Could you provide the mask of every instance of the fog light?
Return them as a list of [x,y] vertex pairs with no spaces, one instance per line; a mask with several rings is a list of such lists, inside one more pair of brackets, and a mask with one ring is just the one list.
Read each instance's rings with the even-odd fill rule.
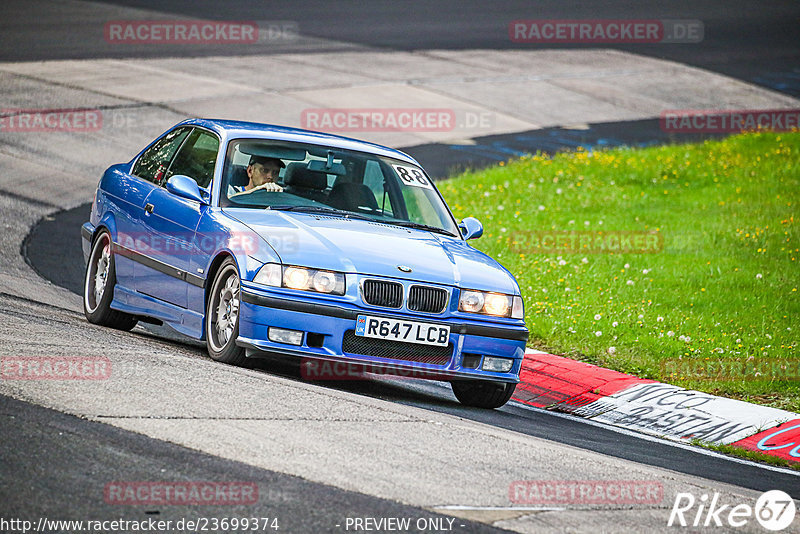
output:
[[299,331],[284,329],[270,327],[268,330],[268,339],[274,342],[295,345],[302,345],[303,332]]
[[513,360],[506,358],[501,358],[485,356],[482,367],[483,371],[501,372],[505,373],[510,371],[513,365]]

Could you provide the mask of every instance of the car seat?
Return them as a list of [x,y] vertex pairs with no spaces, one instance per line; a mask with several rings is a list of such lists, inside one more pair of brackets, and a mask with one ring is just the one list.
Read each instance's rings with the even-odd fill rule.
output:
[[327,203],[327,197],[325,190],[327,187],[327,175],[321,172],[309,170],[304,162],[295,162],[288,165],[285,171],[284,178],[284,191],[299,196],[319,202]]
[[378,205],[372,190],[367,186],[361,183],[343,182],[335,185],[330,194],[328,200],[328,204],[332,207],[343,210],[352,211],[378,211]]

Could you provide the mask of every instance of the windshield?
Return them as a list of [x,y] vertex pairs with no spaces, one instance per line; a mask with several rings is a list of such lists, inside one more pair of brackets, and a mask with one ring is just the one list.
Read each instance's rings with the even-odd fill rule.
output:
[[447,207],[432,184],[429,177],[416,165],[371,154],[321,146],[268,140],[239,139],[229,142],[220,197],[220,206],[259,209],[281,209],[299,211],[328,212],[335,215],[350,216],[405,226],[416,227],[453,235],[459,235],[458,229]]

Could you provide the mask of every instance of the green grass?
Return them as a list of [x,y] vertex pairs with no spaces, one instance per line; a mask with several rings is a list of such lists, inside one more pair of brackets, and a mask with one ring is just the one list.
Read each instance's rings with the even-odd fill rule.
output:
[[[526,321],[532,346],[621,371],[715,394],[800,412],[798,337],[800,330],[800,251],[800,132],[788,133],[750,133],[698,144],[561,153],[554,156],[532,155],[478,172],[468,172],[438,184],[456,217],[476,216],[485,224],[485,236],[470,243],[497,259],[517,277],[526,303]],[[664,247],[657,253],[568,252],[545,254],[532,247],[531,231],[658,232]],[[707,364],[741,366],[766,361],[773,365],[774,373],[728,371],[719,376],[702,370]],[[678,359],[695,367],[666,367]]]
[[790,461],[780,457],[774,456],[740,447],[732,445],[711,443],[698,440],[691,440],[692,444],[698,446],[724,454],[737,457],[759,463],[796,470],[800,472],[800,462]]

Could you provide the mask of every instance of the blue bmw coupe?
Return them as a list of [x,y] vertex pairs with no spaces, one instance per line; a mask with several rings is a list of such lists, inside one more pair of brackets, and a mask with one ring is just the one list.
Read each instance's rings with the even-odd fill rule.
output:
[[310,362],[361,366],[365,369],[449,381],[457,398],[466,405],[488,408],[503,406],[515,391],[528,335],[518,283],[504,267],[466,242],[483,234],[482,224],[472,217],[457,223],[433,182],[412,157],[379,145],[317,132],[245,122],[193,119],[178,123],[130,161],[109,167],[99,182],[89,220],[81,230],[86,269],[83,300],[86,318],[93,323],[129,331],[140,321],[168,325],[186,335],[206,342],[211,359],[237,365],[264,354],[292,355]]

